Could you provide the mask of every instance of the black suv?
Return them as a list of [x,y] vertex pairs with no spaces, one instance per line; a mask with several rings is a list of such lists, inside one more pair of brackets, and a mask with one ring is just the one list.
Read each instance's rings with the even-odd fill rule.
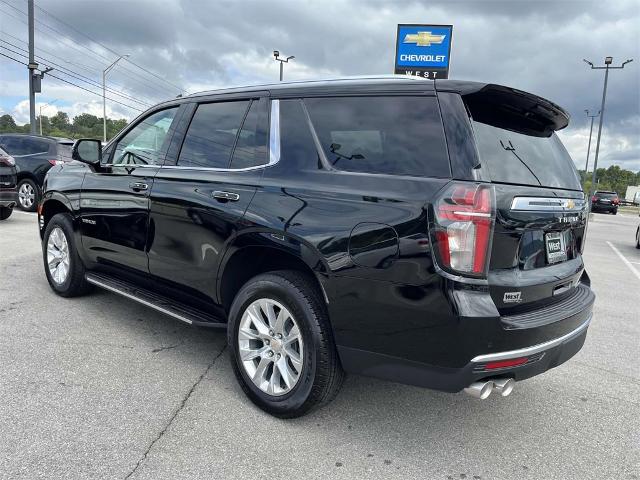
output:
[[17,195],[16,189],[17,177],[14,158],[1,148],[0,149],[0,220],[5,220],[11,216],[14,207],[16,203]]
[[591,202],[591,210],[594,212],[601,212],[612,213],[616,215],[618,210],[619,204],[619,198],[617,193],[612,191],[596,191],[592,197]]
[[494,391],[506,397],[515,383],[562,364],[583,346],[594,300],[582,258],[588,210],[574,164],[554,132],[568,125],[568,114],[554,103],[521,91],[492,84],[393,77],[279,84],[202,93],[160,104],[137,118],[102,150],[99,141],[82,139],[74,145],[74,162],[53,168],[47,177],[39,218],[46,276],[53,290],[61,296],[79,295],[98,285],[190,324],[226,328],[235,373],[246,394],[260,407],[279,417],[297,416],[335,397],[346,371],[447,391],[465,391],[482,399]]
[[73,144],[73,140],[62,138],[22,134],[0,134],[0,147],[15,158],[18,175],[18,206],[25,211],[35,211],[41,194],[41,189],[46,174],[50,168],[58,163],[71,160],[71,151]]

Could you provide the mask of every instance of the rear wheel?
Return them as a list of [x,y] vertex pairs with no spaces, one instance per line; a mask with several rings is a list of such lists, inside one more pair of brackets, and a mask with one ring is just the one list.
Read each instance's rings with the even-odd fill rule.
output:
[[85,281],[85,269],[78,254],[74,238],[71,216],[67,213],[55,214],[49,222],[45,231],[43,239],[43,257],[45,272],[49,283],[54,292],[63,297],[71,297],[81,295],[89,292],[92,286]]
[[35,211],[39,198],[39,191],[37,185],[30,179],[23,179],[18,184],[18,204],[21,209],[29,212]]
[[640,249],[640,226],[639,226],[636,233],[636,248],[639,249]]
[[302,273],[294,271],[278,271],[256,276],[243,286],[234,300],[229,316],[228,341],[235,374],[243,390],[253,403],[270,414],[283,418],[290,418],[300,416],[332,400],[340,389],[344,376],[336,351],[325,305],[321,293],[311,278]]
[[10,217],[13,211],[13,207],[0,207],[0,220],[5,220]]

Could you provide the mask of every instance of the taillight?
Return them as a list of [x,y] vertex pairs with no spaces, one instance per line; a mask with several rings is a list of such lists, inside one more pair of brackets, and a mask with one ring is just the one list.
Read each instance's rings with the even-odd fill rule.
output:
[[48,159],[48,161],[52,166],[56,166],[57,165],[59,161],[56,159]]
[[597,197],[595,195],[593,196],[592,196],[591,200],[592,202],[596,202],[597,201]]
[[489,261],[490,249],[495,215],[494,202],[495,194],[492,186],[473,184],[461,184],[457,183],[450,186],[434,205],[436,219],[435,230],[435,241],[437,245],[439,263],[446,270],[451,270],[457,273],[479,276],[486,275]]
[[15,164],[15,160],[12,156],[8,155],[0,155],[0,165],[9,166],[14,166]]
[[615,197],[612,201],[612,203],[617,205],[618,203],[619,205],[619,198]]

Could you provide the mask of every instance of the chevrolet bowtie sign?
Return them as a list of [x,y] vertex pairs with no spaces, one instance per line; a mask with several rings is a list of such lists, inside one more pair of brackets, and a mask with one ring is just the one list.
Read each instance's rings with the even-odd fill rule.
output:
[[396,43],[395,74],[413,75],[433,79],[448,79],[450,53],[453,25],[428,25],[402,24],[398,25]]

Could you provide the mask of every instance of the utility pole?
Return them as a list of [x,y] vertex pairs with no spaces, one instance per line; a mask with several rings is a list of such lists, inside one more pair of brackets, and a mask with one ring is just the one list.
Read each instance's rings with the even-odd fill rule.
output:
[[29,61],[28,65],[29,77],[29,94],[30,116],[30,134],[36,134],[35,113],[35,92],[34,83],[35,71],[38,67],[38,63],[35,63],[34,52],[34,0],[28,0],[28,23]]
[[606,95],[608,80],[609,69],[623,69],[627,63],[633,62],[633,59],[628,59],[619,66],[612,67],[613,57],[605,57],[605,66],[600,66],[596,67],[593,63],[585,59],[582,60],[589,65],[590,65],[591,69],[605,69],[605,73],[600,114],[598,131],[593,171],[591,191],[591,196],[595,192],[596,180],[596,174],[599,151],[605,108]]
[[117,63],[123,58],[129,57],[129,54],[125,54],[120,56],[111,64],[103,71],[102,79],[103,107],[103,141],[107,143],[107,130],[106,107],[106,76],[109,71],[114,68]]
[[274,49],[273,54],[276,61],[280,62],[280,68],[279,79],[282,83],[283,79],[283,65],[284,63],[288,63],[289,61],[290,60],[295,58],[295,56],[289,56],[284,59],[280,58],[279,59],[280,53],[280,52]]
[[595,116],[596,118],[600,113],[600,111],[593,115],[590,115],[588,109],[586,109],[585,112],[587,116],[587,118],[591,118],[590,131],[589,139],[588,144],[588,148],[586,161],[585,170],[585,180],[587,175],[588,169],[589,158],[590,152],[590,148],[592,136],[593,126]]

